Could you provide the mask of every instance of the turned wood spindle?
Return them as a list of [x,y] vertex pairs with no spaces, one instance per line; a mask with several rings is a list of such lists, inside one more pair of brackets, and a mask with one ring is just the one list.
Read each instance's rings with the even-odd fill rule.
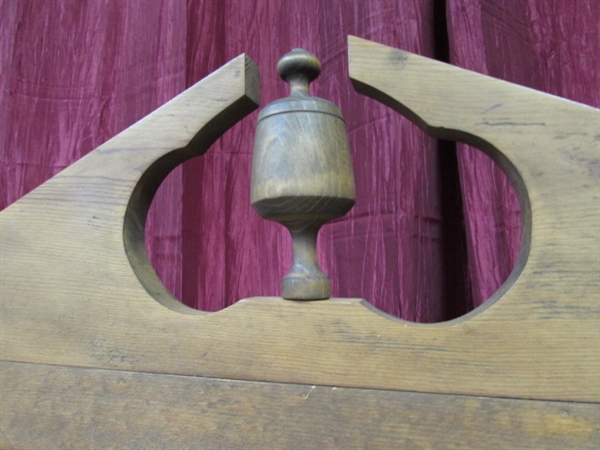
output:
[[253,207],[263,218],[280,223],[289,229],[293,242],[293,261],[292,268],[282,281],[282,297],[294,300],[312,300],[325,299],[331,297],[331,281],[319,267],[316,251],[317,233],[324,224],[347,213],[355,201],[354,179],[345,123],[339,108],[334,103],[309,95],[309,84],[320,74],[321,64],[314,55],[302,49],[295,49],[283,56],[277,66],[279,75],[290,84],[290,95],[269,104],[261,112],[258,120],[253,159],[251,203]]

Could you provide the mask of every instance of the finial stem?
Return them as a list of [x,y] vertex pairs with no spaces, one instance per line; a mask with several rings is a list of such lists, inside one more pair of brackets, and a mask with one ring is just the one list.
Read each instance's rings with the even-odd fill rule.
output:
[[331,282],[328,276],[322,272],[318,262],[316,252],[317,236],[323,222],[319,221],[311,222],[299,221],[295,224],[290,223],[286,224],[292,236],[293,248],[293,263],[291,268],[287,275],[282,279],[282,297],[287,299],[300,300],[316,300],[329,298],[331,294]]

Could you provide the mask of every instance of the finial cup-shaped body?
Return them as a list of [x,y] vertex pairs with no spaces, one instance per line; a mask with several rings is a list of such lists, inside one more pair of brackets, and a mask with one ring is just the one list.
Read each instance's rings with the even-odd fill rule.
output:
[[316,256],[316,240],[318,231],[324,223],[345,214],[354,205],[355,195],[352,165],[345,124],[339,109],[329,101],[309,96],[307,83],[318,75],[320,65],[314,56],[302,50],[295,50],[282,58],[278,67],[281,76],[291,83],[291,96],[275,101],[261,111],[257,127],[253,160],[251,201],[254,208],[262,217],[279,222],[289,229],[293,238],[294,258],[292,268],[282,282],[282,296],[289,299],[312,300],[328,298],[331,294],[330,279],[320,270]]

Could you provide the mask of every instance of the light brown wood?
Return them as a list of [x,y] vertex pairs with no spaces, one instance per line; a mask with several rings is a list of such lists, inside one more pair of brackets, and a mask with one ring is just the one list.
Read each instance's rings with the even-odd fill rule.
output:
[[[187,308],[169,295],[150,266],[144,244],[144,221],[154,191],[170,170],[185,159],[203,153],[219,135],[258,105],[258,71],[247,57],[240,56],[163,107],[77,162],[0,214],[0,356],[3,361],[1,412],[10,411],[10,422],[2,421],[2,446],[47,448],[66,439],[59,427],[73,432],[73,447],[92,446],[81,430],[90,430],[85,418],[95,416],[105,429],[106,448],[128,446],[119,417],[128,420],[147,404],[148,423],[140,419],[140,435],[156,427],[162,412],[183,401],[178,421],[192,409],[190,386],[215,383],[232,394],[199,406],[199,410],[213,412],[183,419],[171,436],[190,436],[203,422],[210,436],[225,435],[233,447],[262,438],[284,448],[291,442],[310,442],[303,434],[316,425],[332,430],[318,442],[335,449],[348,433],[360,441],[368,438],[331,391],[315,408],[294,410],[301,387],[276,384],[285,383],[468,395],[464,397],[428,395],[404,410],[400,404],[415,397],[405,392],[343,390],[357,402],[371,402],[369,420],[381,422],[371,446],[389,449],[386,439],[401,438],[407,447],[442,448],[495,445],[501,449],[500,434],[480,434],[481,418],[493,419],[513,449],[549,442],[557,448],[584,448],[598,444],[598,402],[600,398],[599,237],[598,110],[356,38],[350,38],[350,74],[357,89],[409,116],[429,133],[478,145],[499,162],[515,183],[524,213],[524,245],[517,269],[490,302],[462,318],[443,324],[419,325],[388,317],[360,299],[333,299],[321,302],[298,302],[262,297],[243,300],[222,312],[207,314]],[[435,415],[429,407],[440,408],[460,439],[446,441],[422,423]],[[281,435],[267,423],[309,423]],[[228,423],[246,424],[249,436],[238,443]],[[194,376],[273,382],[266,384],[199,380]],[[502,400],[497,397],[584,402],[589,404]],[[567,416],[561,416],[559,405],[569,405]],[[24,422],[34,431],[23,437]],[[149,385],[163,386],[163,397]],[[511,427],[523,432],[506,436]],[[398,421],[386,422],[397,411]]]
[[241,379],[571,401],[599,401],[598,226],[597,128],[598,110],[362,40],[350,40],[350,70],[355,83],[369,85],[420,115],[434,133],[459,137],[474,136],[506,166],[520,191],[526,217],[524,252],[518,267],[493,301],[463,318],[445,324],[418,325],[383,316],[361,300],[342,299],[303,304],[267,298],[247,299],[223,311],[206,315],[184,307],[167,293],[149,265],[143,243],[143,218],[153,190],[165,170],[144,172],[173,149],[207,148],[201,132],[190,147],[186,145],[216,114],[254,95],[243,57],[235,61],[122,134],[114,138],[1,213],[1,250],[0,281],[2,288],[0,327],[2,360]]
[[3,414],[0,447],[6,449],[72,448],[81,449],[264,449],[461,449],[597,449],[600,445],[600,434],[597,423],[600,419],[600,405],[562,402],[548,402],[342,388],[307,385],[247,382],[120,371],[59,367],[18,363],[1,363],[0,374],[5,381],[2,391]]

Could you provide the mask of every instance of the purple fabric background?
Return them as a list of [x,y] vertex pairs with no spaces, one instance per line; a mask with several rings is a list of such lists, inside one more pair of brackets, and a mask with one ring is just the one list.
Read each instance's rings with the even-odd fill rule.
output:
[[[457,157],[454,144],[430,139],[403,117],[353,91],[347,75],[346,36],[351,34],[592,105],[600,106],[597,19],[600,15],[598,0],[299,0],[189,0],[89,0],[85,1],[1,0],[0,5],[1,60],[0,93],[0,208],[8,205],[240,53],[248,53],[261,69],[262,106],[288,92],[274,70],[279,56],[297,46],[315,53],[323,63],[322,75],[313,85],[313,93],[337,103],[345,114],[354,160],[358,202],[349,215],[324,228],[319,239],[321,265],[332,276],[334,296],[364,297],[384,311],[409,320],[427,322],[447,320],[467,312],[487,299],[509,275],[518,255],[520,227],[519,208],[509,182],[487,157],[460,144]],[[282,226],[261,220],[249,206],[250,167],[256,112],[235,126],[206,155],[179,166],[159,189],[151,210],[146,239],[153,263],[165,285],[185,303],[210,312],[252,295],[278,295],[279,283],[291,262],[291,241]]]

